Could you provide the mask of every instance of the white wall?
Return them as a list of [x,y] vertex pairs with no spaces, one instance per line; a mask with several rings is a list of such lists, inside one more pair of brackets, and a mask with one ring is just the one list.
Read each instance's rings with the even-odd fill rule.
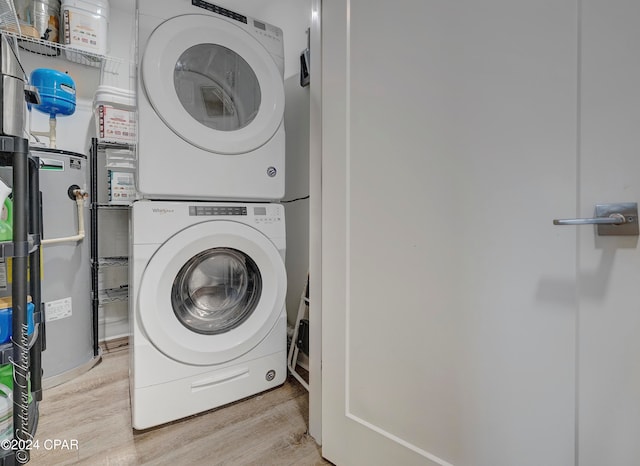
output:
[[[56,123],[57,148],[85,154],[89,148],[91,135],[95,133],[92,104],[93,95],[100,80],[100,70],[69,62],[61,58],[53,58],[36,55],[25,51],[20,51],[20,58],[28,76],[35,68],[48,68],[67,73],[74,81],[76,88],[76,109],[73,115],[67,116],[60,116],[56,118]],[[49,131],[49,116],[33,108],[28,115],[28,122],[32,131]],[[48,137],[40,140],[48,145]]]

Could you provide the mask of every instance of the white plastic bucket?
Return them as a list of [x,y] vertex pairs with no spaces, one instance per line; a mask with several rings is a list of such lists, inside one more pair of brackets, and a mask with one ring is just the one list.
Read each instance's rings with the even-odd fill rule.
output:
[[135,115],[136,101],[135,92],[110,86],[100,85],[97,90],[94,99],[94,104],[97,138],[102,142],[110,142],[130,144],[136,144],[136,128]]
[[101,85],[97,88],[94,98],[94,106],[101,104],[108,104],[122,109],[131,110],[135,110],[136,105],[135,98],[135,92],[125,89],[115,87],[111,86]]
[[105,55],[107,51],[108,25],[109,19],[109,4],[107,0],[62,0],[61,9],[61,15],[63,27],[63,33],[61,42],[70,47],[92,53],[98,55]]

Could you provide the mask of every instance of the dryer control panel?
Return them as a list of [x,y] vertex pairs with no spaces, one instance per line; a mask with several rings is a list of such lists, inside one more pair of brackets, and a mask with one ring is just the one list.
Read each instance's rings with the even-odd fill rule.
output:
[[193,205],[189,206],[189,216],[204,216],[209,217],[213,216],[232,217],[240,216],[247,217],[246,221],[250,222],[252,220],[257,224],[266,224],[279,222],[283,220],[282,206],[275,204],[262,204],[260,205],[239,206],[233,205]]
[[282,31],[279,27],[254,19],[203,0],[192,0],[192,5],[247,25],[247,29],[251,30],[254,35],[268,38],[277,41],[282,41]]
[[225,16],[240,22],[247,24],[247,17],[238,13],[232,11],[218,6],[203,0],[192,0],[192,5],[199,7],[220,15]]

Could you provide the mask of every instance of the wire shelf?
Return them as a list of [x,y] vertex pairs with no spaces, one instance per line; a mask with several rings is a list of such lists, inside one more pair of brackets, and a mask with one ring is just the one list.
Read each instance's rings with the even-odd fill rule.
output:
[[100,290],[98,296],[100,305],[116,302],[123,302],[128,301],[128,286],[125,286],[118,288]]
[[101,55],[78,49],[62,44],[28,36],[16,33],[10,30],[5,30],[3,33],[15,39],[20,49],[40,55],[52,57],[64,56],[68,61],[96,68],[100,68],[105,73],[117,74],[121,64],[125,61],[118,58]]
[[[12,0],[0,0],[0,31],[1,29],[4,35],[10,32],[15,32],[19,33],[21,31],[14,3]],[[17,41],[15,41],[15,35],[12,36],[13,42],[12,44],[17,57],[19,58],[19,55],[17,51]]]
[[98,263],[99,267],[117,267],[128,266],[128,257],[124,256],[117,256],[115,257],[103,257],[99,258]]
[[14,3],[12,0],[0,0],[0,27],[5,30],[14,31],[20,31],[19,23]]

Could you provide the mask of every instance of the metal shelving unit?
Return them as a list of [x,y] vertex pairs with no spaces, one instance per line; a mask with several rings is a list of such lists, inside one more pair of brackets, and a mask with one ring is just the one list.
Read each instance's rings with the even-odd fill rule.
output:
[[[13,241],[1,243],[2,258],[12,258],[12,337],[10,342],[0,346],[0,364],[13,363],[13,397],[14,401],[13,418],[15,449],[7,450],[0,450],[0,465],[5,466],[28,463],[30,456],[28,441],[33,438],[38,422],[38,403],[42,398],[42,378],[41,353],[44,348],[45,329],[42,308],[40,274],[41,266],[39,249],[42,229],[41,208],[39,190],[39,158],[29,155],[27,139],[13,136],[0,136],[0,165],[13,167]],[[31,295],[34,306],[34,332],[28,335],[27,295]]]
[[101,257],[99,253],[99,211],[104,210],[129,210],[130,205],[103,203],[99,202],[98,186],[99,182],[98,169],[99,165],[98,154],[103,153],[108,149],[123,149],[130,150],[134,147],[128,144],[106,143],[98,142],[98,138],[92,138],[90,153],[90,188],[91,210],[91,256],[92,278],[92,309],[94,320],[94,340],[97,352],[99,308],[105,304],[128,301],[128,286],[124,284],[116,288],[101,288],[99,281],[100,269],[110,267],[123,267],[128,266],[128,257],[120,256]]

